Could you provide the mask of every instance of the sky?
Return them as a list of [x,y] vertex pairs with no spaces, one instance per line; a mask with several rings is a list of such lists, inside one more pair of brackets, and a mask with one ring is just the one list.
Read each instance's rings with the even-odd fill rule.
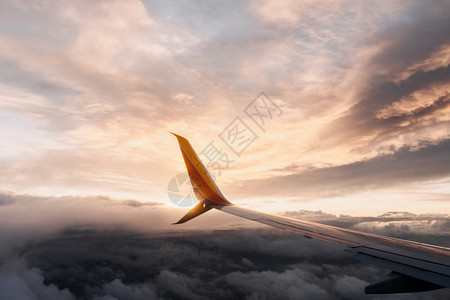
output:
[[[450,211],[449,125],[450,31],[448,1],[286,1],[238,1],[231,3],[216,1],[94,1],[48,1],[42,2],[3,1],[1,5],[0,38],[0,137],[5,141],[0,158],[2,191],[39,196],[89,196],[102,195],[171,204],[166,190],[171,179],[185,169],[175,138],[168,132],[175,132],[189,139],[197,151],[217,149],[226,161],[203,157],[209,163],[224,194],[233,202],[274,212],[294,209],[327,209],[332,212],[375,216],[389,210],[404,210],[405,206],[414,213]],[[232,146],[233,130],[249,133]]]
[[[450,2],[445,0],[415,1],[288,0],[206,1],[55,1],[0,1],[0,137],[3,142],[0,152],[0,278],[0,297],[21,290],[16,299],[44,298],[127,299],[156,298],[211,298],[207,288],[200,288],[208,277],[219,298],[293,298],[299,294],[312,298],[361,298],[362,286],[381,277],[385,271],[329,254],[322,243],[301,239],[213,211],[179,228],[170,226],[187,211],[176,207],[168,192],[189,193],[189,185],[173,188],[186,170],[174,133],[187,137],[210,171],[226,198],[236,204],[267,212],[322,221],[354,229],[449,246],[450,177]],[[145,260],[147,248],[168,250],[151,252],[153,266],[147,278],[131,276],[132,271],[144,272],[133,260]],[[192,278],[182,264],[203,253],[208,261]],[[46,255],[42,248],[71,250],[78,242],[86,248],[69,256]],[[269,247],[238,249],[246,238]],[[288,249],[299,249],[301,243],[309,251],[293,255],[278,248],[286,243]],[[95,266],[90,282],[78,278],[89,266]],[[72,258],[83,261],[82,267],[65,270]],[[391,299],[424,299],[428,296],[405,295]],[[130,259],[112,267],[113,261],[124,255]],[[170,264],[171,254],[181,258],[175,266]],[[438,292],[433,297],[448,300],[448,294]],[[276,269],[273,258],[281,255],[281,265]],[[104,247],[114,247],[118,252],[98,251]],[[222,254],[214,250],[221,246],[228,250]],[[217,260],[227,261],[218,271]],[[180,284],[168,286],[170,279]],[[222,244],[213,231],[225,240]],[[175,251],[180,246],[186,253]]]

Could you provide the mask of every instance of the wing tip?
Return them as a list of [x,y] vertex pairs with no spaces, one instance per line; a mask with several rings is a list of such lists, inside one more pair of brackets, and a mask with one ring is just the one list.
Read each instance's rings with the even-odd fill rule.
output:
[[202,214],[208,211],[212,208],[206,205],[204,201],[200,201],[202,202],[199,202],[190,210],[178,221],[171,224],[174,225],[181,224],[186,222],[197,217]]
[[[173,132],[169,132],[177,138],[191,183],[194,188],[195,195],[200,202],[193,208],[181,219],[177,222],[172,224],[182,224],[202,214],[215,206],[232,205],[222,194],[204,165],[202,163],[189,141],[185,138]],[[208,206],[206,204],[208,200]]]
[[187,139],[182,136],[177,134],[173,132],[169,132],[176,137],[178,141],[182,140],[187,141]]

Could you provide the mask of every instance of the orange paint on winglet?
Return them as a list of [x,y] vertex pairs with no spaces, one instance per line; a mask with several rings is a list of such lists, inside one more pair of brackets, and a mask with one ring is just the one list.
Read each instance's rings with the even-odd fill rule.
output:
[[179,144],[192,185],[196,196],[201,203],[208,200],[216,204],[221,205],[233,205],[222,194],[214,182],[207,170],[202,163],[191,145],[188,140],[183,137],[171,132],[177,139]]

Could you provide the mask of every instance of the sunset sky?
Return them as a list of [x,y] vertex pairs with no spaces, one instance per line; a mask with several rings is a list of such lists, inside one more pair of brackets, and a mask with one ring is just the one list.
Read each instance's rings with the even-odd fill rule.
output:
[[[172,226],[188,209],[176,207],[168,193],[185,174],[185,167],[174,132],[189,139],[229,202],[261,211],[382,235],[450,247],[450,1],[446,0],[288,0],[201,1],[105,0],[50,0],[42,1],[0,0],[0,222],[0,299],[120,299],[381,299],[365,295],[363,288],[391,271],[359,262],[342,247],[296,235],[213,210],[185,224]],[[424,293],[387,296],[382,299],[450,299],[450,289]],[[190,194],[188,185],[181,186],[181,195]]]
[[[100,196],[170,204],[166,189],[172,177],[185,171],[177,143],[170,130],[187,138],[199,153],[212,143],[232,161],[217,177],[218,186],[231,202],[270,212],[304,209],[325,211],[329,213],[374,216],[389,211],[408,211],[414,213],[450,213],[450,3],[446,1],[76,1],[17,1],[1,1],[0,8],[0,136],[3,142],[0,152],[0,191],[9,195],[91,197]],[[238,155],[221,139],[236,119],[250,128],[255,139]],[[247,114],[262,91],[267,95],[269,104],[276,108],[261,127]]]

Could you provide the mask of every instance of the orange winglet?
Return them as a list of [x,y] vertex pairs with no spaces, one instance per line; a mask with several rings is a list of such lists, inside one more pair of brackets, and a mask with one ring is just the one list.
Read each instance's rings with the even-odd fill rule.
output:
[[190,179],[192,185],[196,196],[200,202],[179,221],[175,224],[183,223],[209,210],[213,206],[224,206],[233,205],[222,194],[214,182],[207,170],[202,163],[191,145],[187,139],[174,133],[171,133],[177,138],[182,154]]

